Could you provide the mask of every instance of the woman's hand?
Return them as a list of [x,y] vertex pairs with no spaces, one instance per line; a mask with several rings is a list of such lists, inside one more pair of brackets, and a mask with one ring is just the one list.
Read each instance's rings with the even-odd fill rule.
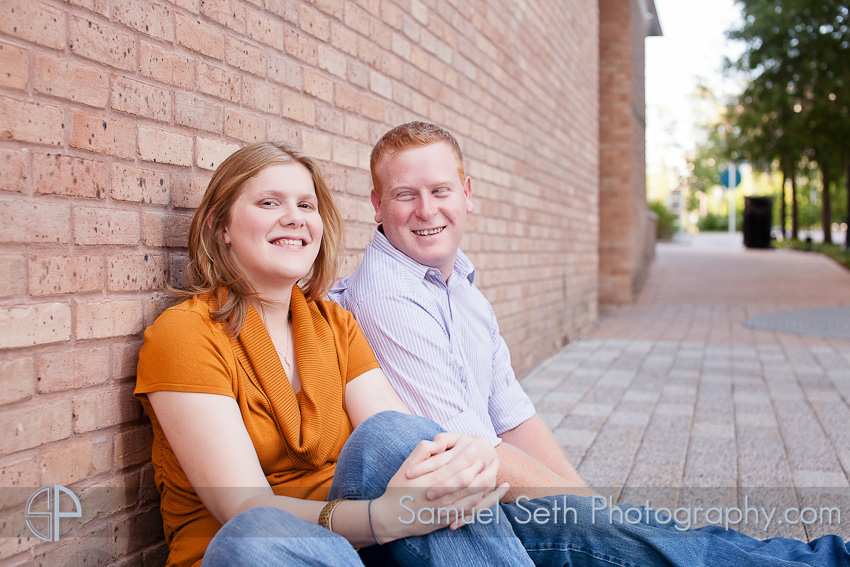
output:
[[379,540],[383,543],[404,537],[426,534],[446,526],[456,529],[467,523],[475,522],[477,513],[498,503],[509,487],[506,483],[496,487],[496,478],[499,462],[491,445],[485,440],[455,433],[441,433],[432,441],[422,441],[414,449],[390,481],[386,492],[373,503],[373,520]]

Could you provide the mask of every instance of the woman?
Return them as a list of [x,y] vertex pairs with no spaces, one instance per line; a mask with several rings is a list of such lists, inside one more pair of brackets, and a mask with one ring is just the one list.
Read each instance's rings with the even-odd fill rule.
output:
[[[396,559],[406,564],[530,564],[516,538],[492,539],[472,535],[510,535],[508,524],[467,525],[458,514],[432,522],[411,520],[443,506],[467,512],[493,506],[508,486],[494,487],[498,462],[493,449],[485,440],[443,432],[433,423],[410,415],[385,378],[367,342],[350,313],[320,298],[336,275],[343,225],[316,163],[295,147],[263,142],[238,150],[218,167],[190,226],[188,282],[191,298],[163,313],[146,332],[139,362],[136,393],[151,418],[154,432],[153,459],[171,567],[226,565],[361,565],[353,547],[390,543]],[[450,536],[451,546],[438,543]]]

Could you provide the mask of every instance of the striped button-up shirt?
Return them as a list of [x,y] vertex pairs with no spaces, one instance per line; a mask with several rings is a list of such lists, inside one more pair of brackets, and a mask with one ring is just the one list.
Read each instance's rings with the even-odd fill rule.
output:
[[331,290],[330,298],[352,311],[374,350],[384,371],[403,401],[413,413],[430,418],[448,430],[486,438],[496,445],[502,432],[512,429],[533,416],[536,410],[516,378],[510,363],[510,353],[500,334],[491,305],[474,285],[474,266],[460,250],[448,283],[443,280],[440,271],[420,264],[393,247],[378,228],[360,267]]

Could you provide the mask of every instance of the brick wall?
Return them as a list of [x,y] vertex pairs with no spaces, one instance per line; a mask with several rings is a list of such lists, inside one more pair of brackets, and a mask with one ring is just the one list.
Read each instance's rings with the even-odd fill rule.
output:
[[[459,0],[4,0],[0,5],[0,350],[0,565],[161,565],[165,556],[149,457],[151,430],[131,394],[141,333],[172,300],[159,289],[164,282],[184,280],[187,225],[213,169],[235,148],[258,139],[284,139],[298,144],[320,159],[347,223],[347,250],[342,276],[354,270],[373,231],[368,163],[371,146],[386,129],[409,119],[435,120],[456,132],[465,150],[476,207],[463,245],[479,268],[479,284],[493,303],[521,375],[596,319],[598,252],[598,10],[596,0],[465,1]],[[36,487],[61,483],[83,496],[83,518],[63,520],[61,542],[48,544],[32,536],[23,525],[24,503]]]
[[599,302],[604,303],[627,303],[632,301],[642,286],[654,253],[654,234],[649,231],[649,212],[646,201],[645,136],[644,40],[646,36],[660,34],[660,29],[653,29],[643,15],[650,10],[655,14],[652,0],[600,0],[600,193]]

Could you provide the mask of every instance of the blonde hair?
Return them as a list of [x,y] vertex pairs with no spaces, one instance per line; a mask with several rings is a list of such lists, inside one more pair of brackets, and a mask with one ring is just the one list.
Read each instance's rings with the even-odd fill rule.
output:
[[370,167],[374,190],[381,196],[382,191],[376,171],[377,165],[385,155],[397,153],[411,148],[429,145],[433,143],[442,142],[448,144],[455,155],[459,177],[462,182],[466,179],[463,163],[463,157],[459,144],[453,135],[445,129],[435,124],[418,121],[413,121],[396,127],[385,133],[373,148],[370,158]]
[[334,281],[339,267],[339,254],[343,238],[343,224],[328,187],[315,160],[293,145],[277,142],[263,142],[247,146],[235,152],[222,162],[213,174],[204,196],[192,220],[188,241],[189,263],[187,269],[187,289],[183,294],[214,294],[219,300],[218,310],[212,312],[213,321],[226,322],[226,329],[238,337],[248,312],[248,299],[257,295],[231,250],[224,242],[223,232],[230,223],[232,209],[242,190],[245,182],[267,167],[278,164],[299,163],[308,170],[313,181],[318,203],[318,211],[323,221],[324,231],[317,257],[309,274],[298,284],[310,300],[320,299]]

